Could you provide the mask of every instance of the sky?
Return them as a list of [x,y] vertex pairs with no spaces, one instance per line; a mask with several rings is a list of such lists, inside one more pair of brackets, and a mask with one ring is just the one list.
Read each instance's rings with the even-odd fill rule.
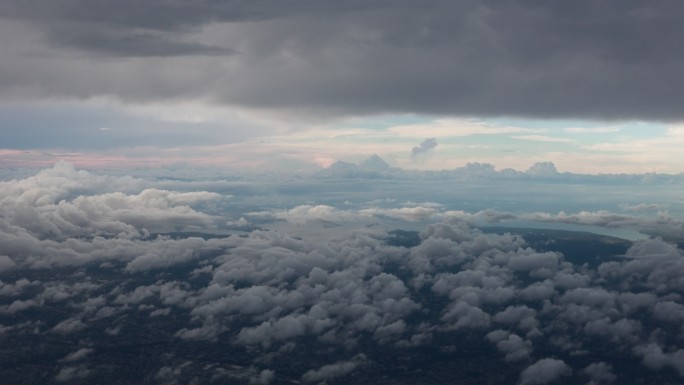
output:
[[0,377],[14,383],[308,384],[388,383],[444,384],[455,378],[465,384],[678,384],[684,377],[684,166],[680,151],[684,145],[683,3],[674,1],[587,1],[229,0],[0,0],[0,351]]
[[[161,166],[183,163],[243,170],[315,170],[339,160],[358,161],[377,153],[394,166],[412,169],[448,169],[474,162],[492,163],[495,167],[523,170],[539,161],[553,161],[561,171],[588,173],[684,173],[677,156],[684,139],[681,107],[681,75],[680,18],[684,7],[673,1],[642,2],[430,1],[421,6],[409,1],[285,1],[256,4],[250,1],[180,3],[175,1],[8,1],[0,5],[0,43],[4,49],[0,69],[0,165],[8,167],[46,167],[61,159],[91,169]],[[416,158],[411,149],[432,138],[437,145]]]

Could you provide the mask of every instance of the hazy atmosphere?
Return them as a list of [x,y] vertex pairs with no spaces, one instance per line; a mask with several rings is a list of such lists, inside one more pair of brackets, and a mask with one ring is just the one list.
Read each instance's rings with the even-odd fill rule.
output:
[[5,0],[0,3],[0,376],[6,384],[298,384],[681,384],[684,380],[684,166],[680,151],[684,145],[683,4],[672,1],[335,1]]

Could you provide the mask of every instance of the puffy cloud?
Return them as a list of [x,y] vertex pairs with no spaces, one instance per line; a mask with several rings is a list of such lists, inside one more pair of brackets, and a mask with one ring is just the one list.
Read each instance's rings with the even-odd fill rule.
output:
[[325,205],[301,205],[286,211],[264,212],[256,212],[248,213],[249,216],[258,218],[269,217],[286,221],[295,224],[304,224],[308,222],[319,222],[323,224],[337,225],[341,224],[344,220],[353,219],[350,213]]
[[250,384],[259,385],[267,385],[271,383],[274,379],[275,377],[275,371],[266,369],[265,369],[260,372],[258,376],[251,379],[250,380]]
[[192,237],[178,240],[167,239],[159,237],[154,243],[154,247],[141,249],[141,255],[137,256],[126,265],[126,270],[130,272],[166,268],[198,258],[204,254],[225,247],[226,242],[218,239],[205,240],[201,238],[196,238]]
[[272,322],[265,322],[258,326],[253,328],[243,328],[237,336],[237,342],[249,345],[260,343],[266,346],[270,346],[271,341],[280,341],[289,339],[303,335],[305,331],[305,326],[299,319],[292,316],[287,316]]
[[37,301],[32,299],[28,300],[17,300],[13,301],[10,305],[0,307],[0,313],[11,314],[24,311],[31,308],[36,307],[40,305]]
[[311,370],[305,373],[302,377],[302,381],[307,382],[305,383],[319,382],[347,375],[353,371],[359,366],[363,364],[366,358],[363,354],[350,361],[341,361],[333,364],[325,365],[315,370]]
[[578,288],[567,291],[560,299],[560,303],[571,303],[593,307],[600,307],[611,308],[615,306],[615,294],[599,288]]
[[561,260],[557,253],[550,252],[545,254],[533,253],[524,253],[518,254],[508,260],[508,266],[514,271],[532,272],[536,270],[545,269],[557,269]]
[[57,333],[66,334],[78,332],[86,328],[87,326],[81,319],[75,318],[69,318],[57,324],[52,330]]
[[527,215],[524,218],[540,221],[557,222],[579,224],[604,226],[607,227],[614,227],[634,225],[638,219],[628,215],[612,213],[608,211],[601,210],[596,212],[582,211],[576,214],[567,214],[564,212],[559,212],[558,214],[538,213]]
[[597,226],[611,228],[634,228],[645,234],[658,234],[662,236],[672,236],[680,232],[684,224],[680,221],[673,218],[666,212],[658,212],[657,216],[653,217],[647,217],[637,216],[615,213],[605,210],[598,211],[583,211],[569,214],[562,211],[556,214],[546,213],[532,213],[519,215],[521,219],[543,222],[550,222]]
[[656,292],[663,293],[684,288],[684,280],[680,274],[684,274],[684,263],[682,251],[673,245],[658,239],[651,239],[636,243],[626,253],[627,260],[623,263],[604,263],[599,268],[599,273],[613,280],[622,280],[624,285],[631,285],[636,284],[645,285]]
[[527,170],[526,173],[527,174],[540,177],[555,177],[559,175],[554,164],[550,162],[537,162]]
[[301,225],[311,222],[324,225],[337,226],[341,225],[345,222],[350,222],[363,221],[374,217],[396,219],[410,221],[418,221],[428,219],[439,214],[439,209],[432,207],[417,206],[413,207],[389,208],[390,209],[374,208],[361,209],[357,211],[341,210],[325,205],[301,205],[285,211],[261,212],[256,212],[248,213],[249,217],[262,218],[270,218],[287,221],[294,224]]
[[82,170],[76,170],[69,162],[59,161],[51,168],[45,169],[32,176],[26,178],[0,182],[0,204],[9,205],[24,204],[34,206],[42,206],[56,203],[64,199],[73,198],[78,195],[89,195],[106,192],[117,191],[126,193],[141,191],[147,185],[145,181],[128,176],[120,177],[114,177],[98,175]]
[[414,161],[421,161],[425,157],[433,150],[438,146],[436,138],[427,138],[418,146],[412,148],[411,155],[411,159]]
[[[219,194],[207,192],[177,192],[144,187],[143,181],[127,177],[112,177],[95,175],[84,171],[76,171],[71,165],[62,162],[27,179],[0,182],[0,189],[3,193],[0,199],[0,239],[4,246],[0,262],[0,272],[24,265],[31,265],[38,268],[69,264],[83,264],[97,260],[118,259],[126,260],[139,255],[131,264],[130,269],[147,269],[157,266],[168,266],[182,262],[199,255],[203,249],[214,249],[219,246],[198,240],[158,240],[167,246],[161,247],[141,238],[149,236],[150,232],[170,232],[184,230],[212,229],[216,227],[214,217],[190,207],[206,205],[221,199]],[[133,192],[129,194],[122,192],[107,192],[108,188]]]
[[519,293],[520,298],[527,301],[540,301],[545,299],[549,299],[557,294],[553,282],[546,280],[542,282],[536,282],[520,290]]
[[41,207],[39,212],[20,211],[18,217],[26,220],[16,223],[41,238],[48,236],[59,237],[84,235],[108,235],[129,234],[133,235],[137,232],[166,232],[185,229],[192,227],[206,227],[212,224],[212,217],[191,209],[189,205],[219,198],[218,194],[204,192],[194,193],[181,193],[152,189],[147,189],[136,195],[126,195],[122,193],[110,193],[92,196],[80,196],[69,202],[61,201],[55,205]]
[[75,362],[80,361],[89,356],[94,352],[94,350],[90,348],[81,348],[69,354],[59,361],[66,362]]
[[178,379],[182,373],[183,367],[163,366],[155,373],[154,378],[159,381],[166,383],[174,384],[178,383]]
[[65,366],[59,371],[55,377],[55,381],[70,383],[74,381],[79,380],[86,378],[90,376],[92,372],[87,366],[83,365],[77,365],[75,366]]
[[1,282],[0,285],[0,296],[14,297],[19,295],[26,290],[35,287],[42,285],[37,281],[30,281],[26,278],[22,278],[17,280],[12,284]]
[[583,374],[590,378],[590,381],[585,385],[591,385],[610,384],[614,383],[617,377],[613,372],[612,366],[603,362],[599,362],[597,363],[593,363],[588,366],[582,370]]
[[464,302],[458,302],[449,307],[441,318],[443,321],[447,322],[447,327],[451,329],[470,328],[488,328],[490,324],[490,315],[477,307]]
[[552,382],[571,373],[571,368],[562,360],[550,358],[544,358],[531,365],[522,372],[520,378],[520,384],[525,385],[544,384]]
[[387,209],[363,209],[359,211],[360,215],[364,216],[383,217],[408,221],[417,221],[429,219],[440,211],[433,207],[415,206],[417,207],[407,207]]
[[520,306],[509,306],[504,310],[498,313],[493,317],[493,321],[499,323],[517,326],[521,329],[526,330],[536,327],[537,323],[536,319],[537,315],[536,311],[524,305]]
[[[127,194],[119,191],[140,191],[144,182],[128,177],[115,178],[94,175],[84,171],[76,171],[69,163],[59,162],[51,169],[43,170],[36,175],[22,180],[0,182],[0,208],[0,225],[4,237],[49,239],[75,237],[92,237],[97,235],[135,237],[148,232],[162,232],[211,226],[213,222],[212,216],[193,210],[190,206],[219,199],[219,194],[204,192],[193,192],[185,193],[151,189],[145,189],[136,194]],[[116,192],[105,192],[112,189],[120,190]]]
[[678,372],[680,376],[684,377],[684,350],[678,349],[670,353],[664,352],[659,344],[652,343],[638,346],[633,349],[634,353],[642,358],[644,365],[652,369],[658,370],[664,367],[673,367]]
[[495,330],[495,331],[488,333],[486,337],[490,342],[495,343],[499,351],[505,354],[505,361],[517,361],[529,358],[532,352],[531,346],[532,346],[531,342],[523,340],[519,335],[509,333],[503,330]]
[[648,203],[650,204],[644,203],[638,203],[640,204],[629,205],[625,204],[621,205],[621,208],[626,211],[654,211],[652,210],[658,211],[662,211],[668,208],[668,204]]
[[684,320],[684,305],[671,301],[664,301],[656,304],[653,308],[653,312],[656,318],[662,320],[673,322],[680,322]]
[[[326,239],[296,239],[274,231],[254,231],[244,235],[204,240],[200,238],[131,240],[122,241],[146,243],[151,250],[178,249],[181,253],[206,250],[209,254],[206,286],[169,280],[113,290],[109,296],[85,300],[78,307],[83,313],[75,314],[52,327],[52,331],[64,334],[75,333],[100,318],[129,313],[135,308],[161,320],[187,311],[191,322],[180,325],[175,334],[182,341],[209,343],[233,334],[232,345],[258,346],[274,355],[290,342],[310,337],[325,344],[343,344],[353,351],[361,335],[369,336],[379,344],[395,344],[404,348],[424,344],[436,335],[453,333],[456,329],[479,332],[501,352],[503,360],[513,362],[535,359],[535,344],[548,338],[569,351],[577,350],[596,336],[618,346],[642,346],[642,324],[626,316],[642,308],[652,309],[656,321],[671,322],[663,316],[679,305],[679,299],[650,293],[631,293],[617,287],[610,290],[594,286],[593,276],[583,269],[574,266],[557,253],[540,253],[526,247],[522,239],[508,235],[484,234],[460,222],[429,225],[421,234],[420,244],[408,247],[397,247],[386,244],[386,234],[372,230],[354,232]],[[606,276],[650,255],[668,261],[678,254],[662,240],[636,244],[628,253],[629,258],[618,262],[606,262],[599,270]],[[43,284],[41,294],[33,299],[21,299],[35,308],[39,300],[62,301],[84,297],[99,289],[99,285],[78,283],[74,285]],[[540,360],[521,374],[521,383],[544,383],[569,372],[568,365],[559,360]],[[316,382],[356,369],[359,363],[345,361],[304,372],[302,380]],[[150,269],[165,271],[179,262],[149,264],[147,258],[129,258],[124,266],[131,278]],[[435,296],[444,298],[444,307],[436,310],[418,294],[422,286],[412,286],[416,279],[422,279]],[[23,280],[2,287],[10,295],[20,295],[32,282]],[[547,268],[549,279],[526,273]],[[200,268],[199,257],[180,260]],[[22,302],[15,303],[4,310],[20,311]],[[490,332],[492,325],[511,329]],[[562,345],[563,339],[575,339],[575,344]],[[654,367],[655,358],[649,358],[647,366]],[[388,266],[396,266],[394,273],[388,273]],[[641,356],[643,350],[636,349],[633,354]],[[188,276],[199,277],[189,269]]]
[[0,255],[0,273],[10,270],[16,267],[16,263],[9,257],[5,255]]

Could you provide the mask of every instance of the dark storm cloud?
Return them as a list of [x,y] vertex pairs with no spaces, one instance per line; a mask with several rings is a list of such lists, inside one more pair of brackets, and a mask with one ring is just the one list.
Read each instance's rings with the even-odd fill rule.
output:
[[49,37],[49,42],[55,45],[86,50],[93,54],[100,54],[110,56],[132,56],[139,57],[156,56],[163,57],[193,55],[199,55],[216,56],[233,54],[233,50],[222,47],[197,43],[170,40],[169,38],[159,34],[148,33],[136,33],[116,31],[106,31],[96,30],[86,34],[79,30],[60,29],[58,34]]
[[165,0],[159,1],[122,1],[100,0],[93,1],[71,0],[59,0],[48,3],[37,1],[10,1],[0,5],[0,12],[6,19],[23,21],[33,24],[43,31],[51,44],[81,49],[87,52],[102,53],[123,57],[154,56],[211,55],[228,54],[234,52],[227,48],[173,40],[182,37],[173,33],[193,32],[203,25],[218,22],[240,22],[273,19],[303,13],[317,14],[376,7],[364,5],[360,2],[339,3],[330,1],[322,2],[299,1],[256,3],[242,0],[223,2],[205,0],[189,3]]
[[[571,2],[473,1],[431,1],[418,6],[411,2],[355,2],[311,1],[255,2],[89,1],[7,1],[0,5],[0,15],[13,22],[3,40],[7,46],[19,47],[24,28],[42,33],[53,55],[66,47],[81,53],[71,56],[59,55],[25,65],[34,58],[18,48],[10,51],[11,60],[0,66],[0,82],[33,97],[114,95],[125,100],[154,100],[203,97],[222,103],[252,107],[281,108],[343,114],[405,112],[480,115],[516,115],[542,117],[680,119],[684,78],[680,76],[684,50],[679,42],[684,30],[681,21],[684,5],[673,1],[637,2],[575,1]],[[123,61],[90,63],[88,59],[102,55],[138,59],[133,66]],[[162,66],[149,56],[166,57]],[[74,85],[73,78],[78,74],[84,80]],[[194,62],[181,59],[188,56],[197,57]]]
[[0,10],[6,17],[35,22],[53,23],[58,22],[92,22],[104,25],[171,31],[191,28],[205,23],[225,21],[230,22],[249,21],[275,18],[299,13],[330,14],[342,11],[351,11],[366,10],[385,7],[390,5],[405,8],[415,8],[409,4],[401,4],[385,0],[371,2],[355,0],[340,2],[332,0],[317,1],[305,0],[290,0],[274,2],[254,2],[247,0],[231,0],[225,1],[203,0],[188,2],[182,2],[171,0],[140,1],[132,0],[120,0],[116,1],[106,0],[55,0],[48,3],[38,0],[28,1],[8,1],[0,5]]

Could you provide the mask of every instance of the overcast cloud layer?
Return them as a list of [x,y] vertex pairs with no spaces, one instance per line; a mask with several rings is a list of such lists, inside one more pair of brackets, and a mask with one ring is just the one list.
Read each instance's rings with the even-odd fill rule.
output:
[[452,115],[558,117],[677,120],[683,118],[679,103],[684,87],[680,73],[684,52],[681,46],[683,5],[675,1],[574,1],[570,2],[478,1],[431,1],[418,3],[406,1],[285,1],[273,2],[233,1],[229,2],[197,1],[189,3],[170,1],[30,1],[6,0],[0,6],[0,25],[3,59],[0,65],[0,84],[4,101],[109,96],[128,102],[176,100],[201,100],[227,105],[289,110],[318,114],[410,112]]

